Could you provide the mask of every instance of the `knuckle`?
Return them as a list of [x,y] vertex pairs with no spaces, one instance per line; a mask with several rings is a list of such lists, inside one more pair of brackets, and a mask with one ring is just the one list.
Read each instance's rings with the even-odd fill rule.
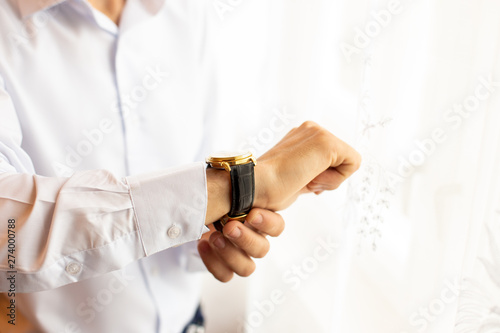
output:
[[228,269],[226,268],[219,267],[215,264],[213,263],[205,264],[208,270],[215,278],[221,282],[229,282],[233,277],[234,273]]
[[316,132],[317,138],[318,141],[323,145],[328,147],[332,145],[332,141],[333,137],[331,133],[327,130],[322,128]]
[[338,183],[334,185],[333,185],[329,188],[327,190],[331,191],[335,190],[339,188],[343,181]]
[[221,232],[215,231],[217,232],[212,232],[209,237],[208,239],[209,243],[212,243],[219,237],[220,233]]
[[250,250],[256,248],[258,244],[257,241],[256,236],[252,236],[248,235],[248,236],[242,238],[241,242],[238,245],[247,251],[252,251]]
[[279,218],[279,219],[276,225],[277,225],[277,235],[279,235],[284,231],[285,225],[285,221],[283,217],[279,214],[277,214]]
[[354,166],[355,170],[357,170],[361,167],[362,161],[362,157],[360,153],[356,151],[356,157],[354,162]]
[[224,274],[219,274],[215,275],[216,279],[220,281],[221,282],[226,283],[233,279],[233,273],[226,273]]
[[243,277],[247,277],[249,276],[255,271],[256,267],[255,263],[252,260],[251,262],[243,267],[237,274]]
[[255,255],[254,257],[257,258],[264,258],[262,257],[266,256],[270,249],[270,245],[267,241],[263,246],[259,248],[259,250]]
[[281,219],[281,220],[278,227],[277,226],[277,230],[275,236],[277,236],[281,235],[285,228],[285,223],[283,219]]
[[309,120],[308,120],[304,122],[301,126],[305,128],[316,128],[320,126],[315,122],[310,120]]
[[272,230],[270,230],[267,234],[272,237],[275,237],[280,236],[284,229],[284,222],[278,222],[280,223],[276,223],[273,227]]

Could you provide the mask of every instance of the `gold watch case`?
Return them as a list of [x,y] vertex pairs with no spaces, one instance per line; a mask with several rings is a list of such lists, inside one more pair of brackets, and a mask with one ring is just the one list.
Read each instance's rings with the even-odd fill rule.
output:
[[224,169],[229,172],[231,171],[231,166],[238,165],[246,164],[251,162],[257,165],[257,160],[253,156],[251,152],[239,153],[223,152],[219,152],[221,153],[216,153],[211,155],[206,159],[206,163],[211,165],[211,167],[219,169]]

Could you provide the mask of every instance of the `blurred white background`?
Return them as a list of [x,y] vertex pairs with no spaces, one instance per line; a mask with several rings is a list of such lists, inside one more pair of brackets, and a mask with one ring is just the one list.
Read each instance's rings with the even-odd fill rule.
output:
[[418,332],[500,332],[500,2],[491,0],[391,0],[387,1],[333,0],[210,0],[208,43],[211,47],[212,91],[217,107],[210,119],[214,139],[210,148],[250,148],[259,155],[271,146],[291,128],[308,119],[316,121],[359,150],[363,156],[363,165],[356,175],[338,190],[318,196],[305,196],[283,213],[287,226],[281,237],[272,240],[271,253],[259,261],[257,271],[252,277],[223,284],[206,275],[203,302],[208,321],[208,333],[259,332],[411,333]]

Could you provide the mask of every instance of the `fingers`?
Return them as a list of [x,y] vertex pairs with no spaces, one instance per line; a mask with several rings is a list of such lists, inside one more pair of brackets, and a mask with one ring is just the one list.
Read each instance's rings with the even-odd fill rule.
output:
[[253,209],[247,217],[245,225],[238,221],[229,221],[225,226],[223,230],[225,236],[235,245],[251,257],[258,258],[262,258],[268,253],[270,246],[269,242],[264,235],[279,236],[284,228],[284,220],[279,214],[263,209]]
[[298,194],[312,192],[317,194],[325,190],[332,190],[337,188],[360,167],[361,157],[359,153],[345,142],[338,138],[326,129],[311,121],[306,121],[298,127],[293,129],[277,144],[259,158],[259,166],[255,168],[256,184],[256,206],[270,209],[275,211],[284,209],[291,204]]
[[238,221],[231,221],[226,224],[223,230],[224,234],[231,242],[248,255],[255,258],[262,258],[268,253],[270,246],[269,242],[265,236],[249,228],[240,222]]
[[335,169],[340,175],[342,175],[344,180],[350,177],[354,172],[358,170],[361,164],[362,159],[360,154],[352,147],[332,134],[331,135],[333,138],[333,145],[335,153],[331,163],[331,167]]
[[320,142],[324,142],[324,145],[320,145],[317,147],[327,147],[331,154],[330,167],[315,177],[307,186],[307,189],[317,194],[325,190],[332,190],[336,189],[360,167],[361,163],[361,155],[352,147],[315,123],[311,122],[305,122],[302,126],[315,129],[318,133],[322,133]]
[[340,173],[337,169],[329,168],[312,180],[307,186],[308,190],[315,193],[326,190],[334,190],[338,188],[343,182],[346,178],[346,176]]
[[322,155],[328,152],[331,154],[330,167],[335,169],[343,178],[344,181],[357,170],[359,169],[361,162],[361,155],[353,148],[345,142],[338,138],[327,130],[316,123],[311,121],[305,121],[299,128],[303,128],[307,131],[313,131],[317,136],[316,147],[321,147]]
[[254,208],[248,215],[245,224],[235,220],[229,221],[223,228],[224,236],[219,231],[213,231],[204,235],[198,244],[198,250],[203,261],[208,270],[220,281],[225,282],[230,281],[235,273],[241,276],[249,276],[255,269],[255,264],[251,258],[262,258],[268,253],[270,245],[265,235],[277,236],[281,234],[284,228],[284,219],[278,214],[264,209]]
[[[231,270],[235,273],[241,276],[248,276],[254,272],[255,268],[255,264],[246,252],[239,248],[229,240],[224,237],[220,232],[213,232],[209,239],[209,243],[211,247],[222,262]],[[241,224],[240,222],[234,221],[236,222]]]
[[218,280],[222,282],[227,282],[231,280],[234,274],[232,270],[220,259],[216,252],[209,243],[208,240],[203,239],[198,242],[198,251],[202,260],[204,264],[207,268],[210,273]]
[[275,237],[279,236],[283,231],[285,227],[285,223],[281,215],[272,211],[264,209],[258,208],[253,208],[247,216],[245,224],[250,226],[262,233]]

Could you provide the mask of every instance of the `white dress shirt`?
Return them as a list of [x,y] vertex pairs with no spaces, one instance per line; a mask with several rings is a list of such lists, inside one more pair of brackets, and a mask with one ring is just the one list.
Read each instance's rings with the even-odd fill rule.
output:
[[[203,234],[207,199],[205,168],[202,158],[207,144],[203,139],[208,105],[199,87],[203,84],[204,7],[200,1],[128,0],[118,27],[107,17],[94,9],[85,0],[0,0],[0,226],[0,309],[0,332],[166,332],[179,333],[193,315],[199,300],[199,275],[191,272],[203,267],[196,251],[196,241]],[[8,253],[8,219],[15,219],[15,251]],[[15,326],[8,323],[7,307],[14,299],[16,308]],[[15,297],[5,292],[12,288],[9,271],[15,271]]]

